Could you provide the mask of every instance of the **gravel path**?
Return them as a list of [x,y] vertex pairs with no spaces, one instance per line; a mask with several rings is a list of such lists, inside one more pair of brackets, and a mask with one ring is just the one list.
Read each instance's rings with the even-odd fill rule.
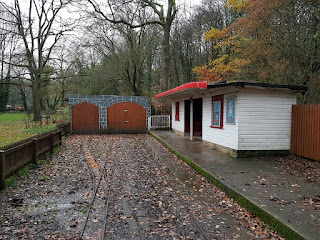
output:
[[53,156],[51,161],[35,168],[20,178],[17,186],[8,188],[0,193],[1,202],[0,209],[0,239],[184,239],[281,239],[277,234],[210,183],[148,135],[81,135],[68,137],[61,151]]

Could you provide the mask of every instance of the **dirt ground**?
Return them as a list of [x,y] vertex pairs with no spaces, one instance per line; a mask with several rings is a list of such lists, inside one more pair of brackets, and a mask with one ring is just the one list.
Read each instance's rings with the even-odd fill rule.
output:
[[274,231],[231,199],[188,166],[151,137],[143,135],[81,135],[69,137],[64,143],[61,151],[53,156],[51,160],[41,166],[37,166],[28,173],[20,178],[17,186],[10,187],[0,193],[1,204],[0,209],[0,239],[254,239],[258,238],[269,239],[282,239]]

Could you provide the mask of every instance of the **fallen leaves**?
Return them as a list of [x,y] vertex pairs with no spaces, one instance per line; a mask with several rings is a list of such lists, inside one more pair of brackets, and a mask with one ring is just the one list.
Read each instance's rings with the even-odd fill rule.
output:
[[[26,179],[21,179],[21,184],[14,188],[7,189],[1,196],[0,220],[3,219],[0,229],[0,239],[18,238],[25,239],[77,239],[84,222],[88,209],[89,201],[92,197],[94,184],[88,170],[87,160],[97,174],[105,163],[109,165],[116,163],[115,173],[111,178],[109,166],[106,172],[108,177],[104,180],[101,190],[97,192],[98,201],[94,206],[94,214],[90,215],[90,231],[86,232],[85,239],[98,239],[102,234],[103,217],[106,212],[104,206],[106,185],[110,186],[110,200],[106,222],[106,239],[112,239],[116,238],[129,239],[135,237],[145,239],[204,239],[202,228],[210,239],[254,238],[281,239],[274,231],[270,229],[262,222],[214,186],[157,142],[147,135],[115,135],[87,136],[81,135],[68,138],[62,151],[53,157],[53,161],[37,169]],[[38,181],[42,177],[46,177],[45,181]]]

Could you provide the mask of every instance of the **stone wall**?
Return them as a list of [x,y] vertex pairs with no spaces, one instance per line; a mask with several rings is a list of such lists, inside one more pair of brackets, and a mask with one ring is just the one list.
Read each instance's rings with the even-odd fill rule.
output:
[[71,112],[72,106],[73,106],[80,103],[87,102],[93,104],[98,107],[99,107],[99,123],[100,129],[107,129],[107,108],[117,103],[128,102],[130,102],[138,104],[142,106],[146,109],[147,115],[147,120],[148,122],[148,117],[151,116],[151,108],[150,101],[149,97],[143,96],[125,96],[103,95],[86,95],[70,94],[69,97],[69,107],[70,109],[69,114],[70,122],[72,122],[72,110]]

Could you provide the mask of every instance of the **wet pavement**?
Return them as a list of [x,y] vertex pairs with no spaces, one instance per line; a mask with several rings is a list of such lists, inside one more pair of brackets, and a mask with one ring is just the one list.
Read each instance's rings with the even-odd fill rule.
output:
[[152,131],[154,135],[175,151],[204,169],[212,176],[257,206],[265,212],[268,213],[287,226],[306,239],[320,239],[320,209],[306,203],[306,199],[319,199],[320,191],[320,181],[309,182],[306,178],[290,174],[289,168],[285,161],[280,161],[276,158],[233,158],[214,149],[208,145],[203,143],[199,138],[191,142],[187,137],[182,137],[170,131]]
[[136,239],[251,239],[282,239],[274,230],[269,228],[265,223],[246,210],[190,167],[149,135],[145,134],[133,135],[73,135],[64,141],[62,148],[47,161],[40,165],[36,165],[25,174],[19,177],[16,185],[7,188],[0,192],[0,239]]

